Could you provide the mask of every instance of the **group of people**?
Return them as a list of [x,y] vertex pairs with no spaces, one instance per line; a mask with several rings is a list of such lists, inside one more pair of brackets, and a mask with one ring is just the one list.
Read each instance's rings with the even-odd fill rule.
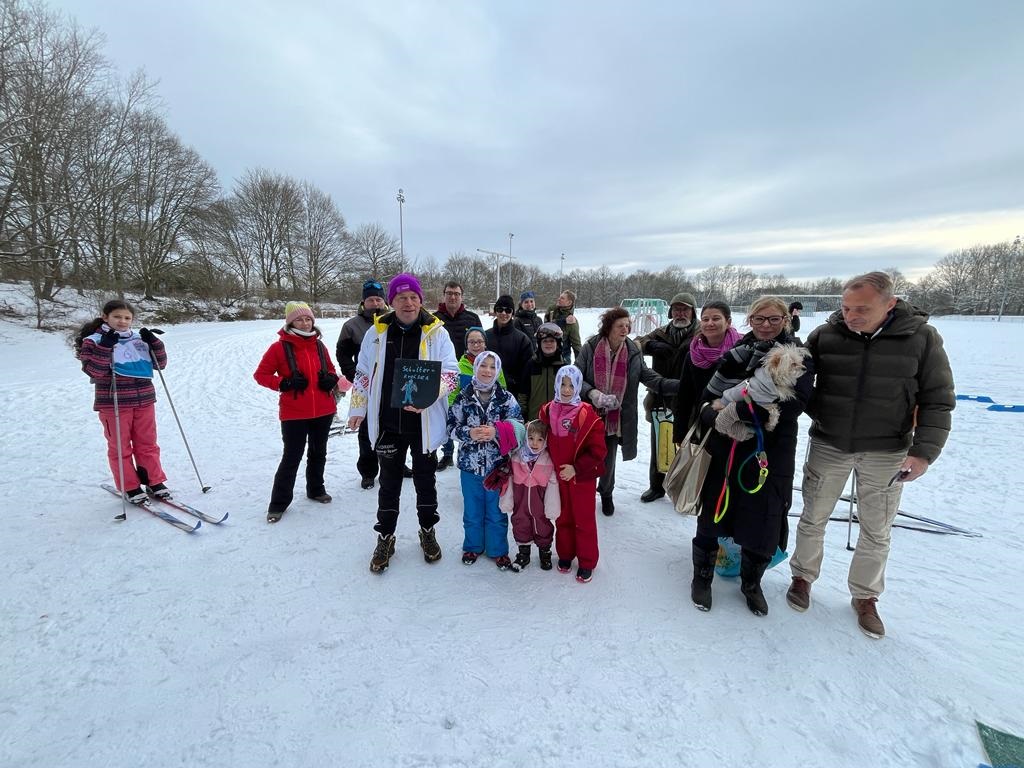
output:
[[[327,442],[340,392],[351,385],[348,428],[359,432],[358,470],[364,490],[379,482],[372,571],[384,572],[393,556],[403,477],[412,476],[424,560],[439,561],[436,472],[455,465],[460,471],[464,510],[463,562],[469,565],[486,555],[502,570],[519,570],[529,564],[536,545],[542,570],[556,567],[587,583],[598,563],[597,497],[604,515],[613,515],[616,460],[636,458],[640,382],[649,390],[643,406],[652,424],[650,486],[640,499],[650,503],[666,494],[654,453],[657,423],[666,415],[673,421],[673,442],[703,439],[710,456],[692,548],[691,600],[701,610],[710,610],[719,537],[730,536],[741,547],[740,588],[753,614],[768,614],[760,580],[777,549],[787,551],[799,414],[806,411],[813,417],[787,604],[806,611],[823,559],[824,528],[851,472],[855,472],[860,536],[850,569],[849,586],[860,629],[876,638],[885,632],[875,604],[883,589],[890,534],[903,484],[919,478],[943,450],[955,401],[952,374],[940,337],[924,313],[893,295],[892,279],[880,271],[854,277],[844,285],[841,307],[802,344],[795,334],[801,307],[768,295],[753,301],[747,312],[748,334],[738,334],[728,304],[712,301],[699,308],[687,292],[672,297],[669,323],[640,339],[632,340],[629,313],[620,307],[602,313],[597,333],[582,343],[571,291],[564,291],[542,321],[532,292],[497,298],[490,329],[464,305],[462,285],[448,282],[436,312],[426,311],[421,284],[412,273],[363,283],[360,309],[342,330],[335,349],[341,376],[335,368],[308,304],[288,303],[284,324],[253,375],[258,383],[278,392],[283,449],[266,517],[277,523],[290,505],[299,464],[306,453],[306,496],[324,504],[332,500],[324,485]],[[151,330],[132,331],[132,307],[115,300],[79,332],[75,347],[93,384],[115,482],[131,501],[145,501],[148,493],[169,495],[156,444],[152,367],[166,365],[166,350]],[[437,396],[424,407],[394,404],[389,395],[400,359],[434,360],[441,367]],[[514,562],[509,556],[509,519],[518,549]]]

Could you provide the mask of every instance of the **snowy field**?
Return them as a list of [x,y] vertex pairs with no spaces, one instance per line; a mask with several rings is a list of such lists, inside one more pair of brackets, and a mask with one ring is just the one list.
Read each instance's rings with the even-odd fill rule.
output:
[[[771,614],[761,619],[747,611],[736,580],[716,579],[714,611],[701,614],[689,602],[691,518],[679,517],[665,500],[644,506],[637,498],[647,485],[648,441],[642,435],[638,460],[620,466],[614,518],[600,518],[601,562],[590,585],[533,565],[521,574],[501,573],[486,559],[469,568],[459,562],[461,503],[456,469],[439,474],[443,560],[428,566],[418,549],[411,483],[406,483],[396,556],[383,576],[369,573],[376,492],[359,490],[354,436],[331,438],[327,477],[331,506],[298,499],[279,525],[267,526],[264,513],[280,450],[276,397],[250,377],[280,323],[260,321],[168,327],[168,382],[210,494],[202,496],[160,384],[158,414],[165,465],[180,499],[231,518],[189,536],[136,509],[123,524],[112,521],[121,505],[97,484],[109,480],[101,428],[91,408],[92,389],[62,338],[1,323],[3,447],[0,482],[5,519],[0,548],[6,579],[0,602],[0,766],[524,766],[975,766],[985,761],[973,720],[1024,734],[1024,633],[1019,593],[1024,566],[1024,511],[1020,475],[1024,414],[994,412],[977,403],[959,402],[950,441],[937,465],[904,493],[901,508],[984,534],[976,539],[895,529],[886,592],[878,606],[889,636],[873,642],[858,631],[846,587],[846,524],[830,524],[824,570],[811,611],[800,615],[785,606],[788,564],[768,572],[763,583]],[[1024,404],[1023,325],[939,320],[960,393],[991,396],[996,403]],[[320,323],[332,352],[342,320]],[[582,314],[585,331],[596,327],[596,311]]]

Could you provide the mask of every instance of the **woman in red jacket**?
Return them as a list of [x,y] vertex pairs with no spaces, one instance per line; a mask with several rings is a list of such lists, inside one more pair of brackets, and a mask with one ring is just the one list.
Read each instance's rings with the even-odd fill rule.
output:
[[286,306],[286,325],[278,332],[280,339],[269,347],[253,375],[261,386],[280,392],[279,405],[283,444],[283,455],[275,476],[267,517],[269,524],[279,521],[292,500],[296,475],[307,442],[308,446],[306,466],[306,494],[308,498],[326,504],[333,499],[325,490],[324,477],[329,431],[337,408],[333,392],[339,379],[326,347],[320,340],[321,332],[315,325],[315,318],[309,306],[303,302],[289,302]]

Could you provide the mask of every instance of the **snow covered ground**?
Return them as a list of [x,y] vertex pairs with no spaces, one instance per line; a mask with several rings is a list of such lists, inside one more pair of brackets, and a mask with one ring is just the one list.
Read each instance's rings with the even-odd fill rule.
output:
[[[895,530],[886,593],[878,605],[890,636],[874,642],[858,632],[846,587],[846,524],[831,524],[824,569],[811,611],[799,615],[784,605],[790,570],[783,564],[764,577],[771,613],[763,619],[748,613],[735,580],[716,579],[714,611],[700,614],[689,602],[691,518],[677,516],[666,501],[643,505],[648,456],[646,436],[638,460],[620,466],[616,516],[600,520],[602,559],[591,584],[532,566],[521,574],[501,573],[484,559],[469,569],[460,563],[461,509],[457,470],[440,474],[442,561],[428,566],[418,548],[411,484],[406,486],[396,556],[382,577],[368,572],[376,492],[359,490],[354,437],[332,438],[327,478],[333,505],[297,500],[280,525],[267,526],[264,513],[280,447],[275,395],[254,383],[251,372],[280,324],[258,321],[168,327],[168,383],[210,493],[202,496],[160,384],[158,412],[165,463],[181,499],[231,518],[187,536],[139,510],[115,524],[120,502],[97,487],[108,478],[101,428],[91,408],[92,390],[62,338],[0,323],[3,529],[0,550],[6,580],[0,602],[0,766],[587,766],[976,766],[985,760],[974,727],[975,718],[1016,733],[1024,732],[1020,580],[1024,570],[1024,513],[1019,470],[1024,414],[991,412],[977,403],[959,402],[947,451],[927,475],[906,488],[902,508],[982,533],[977,539]],[[987,395],[1004,404],[1023,404],[1022,325],[939,320],[961,393]],[[332,350],[342,320],[320,323]],[[596,311],[583,314],[584,331],[596,327]]]

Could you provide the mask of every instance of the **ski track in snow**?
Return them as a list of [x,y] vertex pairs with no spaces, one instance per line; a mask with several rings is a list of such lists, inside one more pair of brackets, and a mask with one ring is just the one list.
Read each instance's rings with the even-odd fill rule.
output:
[[[637,498],[647,485],[648,428],[641,422],[639,459],[619,465],[615,517],[599,517],[601,561],[591,584],[532,565],[522,574],[500,573],[486,557],[469,568],[458,562],[462,535],[457,469],[438,474],[444,559],[429,566],[418,549],[411,482],[404,489],[396,555],[384,576],[368,573],[377,492],[358,489],[356,436],[331,438],[327,474],[331,506],[305,500],[300,476],[296,501],[276,527],[265,524],[266,503],[281,448],[276,396],[250,378],[280,324],[261,321],[168,327],[166,379],[210,494],[202,496],[159,380],[158,419],[165,464],[179,499],[212,512],[231,512],[227,522],[186,535],[137,509],[115,524],[119,502],[96,486],[109,477],[101,429],[91,408],[92,390],[62,338],[2,325],[5,379],[0,408],[6,434],[0,483],[7,519],[0,549],[8,579],[0,599],[0,766],[223,766],[227,765],[556,766],[683,765],[976,766],[983,758],[973,720],[1024,733],[1019,656],[1024,640],[1017,597],[1024,558],[1021,493],[1016,473],[1024,416],[958,402],[951,439],[937,465],[903,493],[902,509],[983,533],[979,540],[894,529],[886,593],[878,605],[890,636],[876,643],[858,632],[846,587],[845,523],[828,528],[824,569],[809,612],[798,615],[784,605],[790,572],[785,563],[764,577],[770,615],[760,619],[747,612],[736,579],[715,579],[713,612],[698,613],[689,602],[691,518],[677,516],[665,500],[644,506]],[[999,403],[1024,403],[1019,359],[1005,352],[1019,346],[1024,326],[939,321],[961,393],[990,395]],[[342,320],[320,323],[332,352]],[[596,326],[596,312],[581,313],[585,330]]]

